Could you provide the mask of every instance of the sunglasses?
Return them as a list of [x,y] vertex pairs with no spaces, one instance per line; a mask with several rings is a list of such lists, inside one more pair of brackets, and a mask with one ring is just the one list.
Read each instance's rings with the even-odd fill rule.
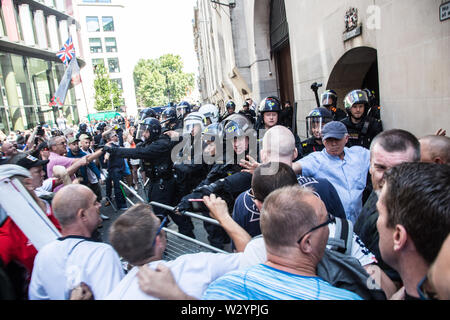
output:
[[437,294],[436,293],[428,278],[428,274],[420,281],[417,287],[417,291],[419,295],[419,297],[423,300],[438,300]]
[[157,231],[154,239],[152,245],[153,248],[155,244],[156,243],[156,239],[161,232],[166,223],[168,219],[168,216],[165,216],[160,225]]
[[307,232],[301,236],[297,242],[299,245],[303,239],[307,234],[312,232],[323,227],[327,226],[332,223],[335,223],[336,220],[334,216],[328,213],[328,217],[327,221],[319,225],[312,228]]

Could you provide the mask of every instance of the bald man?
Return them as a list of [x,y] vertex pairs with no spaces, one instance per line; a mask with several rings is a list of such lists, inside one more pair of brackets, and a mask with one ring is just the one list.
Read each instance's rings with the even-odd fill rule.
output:
[[[262,147],[260,151],[260,157],[263,164],[273,163],[273,165],[261,167],[260,175],[269,179],[278,172],[278,168],[277,163],[283,163],[291,167],[298,154],[295,143],[295,138],[291,131],[287,128],[283,126],[275,126],[268,130],[263,138]],[[235,203],[233,211],[233,220],[249,233],[251,237],[253,237],[261,234],[260,223],[260,211],[253,199],[250,189],[240,194]],[[301,186],[308,186],[312,188],[318,193],[325,204],[328,211],[336,217],[345,218],[345,212],[340,199],[333,185],[325,179],[316,179],[302,176],[298,176],[298,181]],[[243,161],[242,165],[247,168],[252,165],[250,163],[253,159],[250,161]]]
[[18,153],[18,151],[14,146],[14,145],[10,143],[5,141],[2,145],[1,148],[1,150],[4,155],[4,157],[8,158],[8,159],[12,157]]
[[36,257],[29,290],[29,300],[65,300],[70,298],[71,290],[82,283],[88,285],[92,291],[95,299],[102,299],[108,295],[124,276],[124,272],[118,255],[110,245],[92,241],[91,236],[101,222],[99,213],[100,205],[97,201],[96,195],[87,187],[82,185],[69,185],[57,192],[52,202],[53,211],[61,226],[61,237],[45,246],[39,251]]
[[450,160],[450,138],[445,136],[430,135],[419,139],[421,151],[421,162],[425,162],[441,164],[449,164]]

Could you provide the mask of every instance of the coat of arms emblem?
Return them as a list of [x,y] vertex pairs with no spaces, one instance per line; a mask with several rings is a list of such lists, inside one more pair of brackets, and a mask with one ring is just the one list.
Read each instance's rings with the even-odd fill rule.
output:
[[351,8],[346,12],[345,19],[346,32],[348,32],[356,28],[358,23],[358,10],[355,8]]

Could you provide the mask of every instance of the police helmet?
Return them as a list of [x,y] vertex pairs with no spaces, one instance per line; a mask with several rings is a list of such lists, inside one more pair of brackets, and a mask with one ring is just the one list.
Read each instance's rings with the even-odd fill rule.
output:
[[211,124],[204,129],[202,133],[202,137],[204,141],[209,141],[213,142],[217,140],[223,139],[223,124],[218,122]]
[[168,107],[162,112],[161,117],[161,124],[165,124],[168,125],[176,123],[177,119],[177,112],[175,108],[173,107]]
[[224,138],[227,140],[232,139],[238,137],[248,136],[249,132],[253,127],[251,121],[245,116],[241,114],[233,114],[225,119],[223,126]]
[[227,111],[228,109],[232,109],[235,110],[236,108],[236,103],[235,105],[234,101],[231,100],[226,103],[226,107]]
[[369,105],[369,101],[366,92],[358,89],[359,90],[354,90],[348,93],[345,98],[344,101],[344,105],[346,110],[349,111],[352,107],[353,105],[358,104],[363,104],[367,107]]
[[331,112],[327,109],[323,107],[321,107],[312,110],[306,118],[307,134],[308,138],[313,137],[320,138],[321,131],[323,126],[327,123],[333,121],[333,116]]
[[176,108],[176,113],[177,117],[183,117],[188,114],[192,112],[192,106],[186,101],[181,101]]
[[207,120],[209,119],[211,124],[219,122],[219,111],[218,107],[212,104],[208,104],[201,107],[200,108],[198,112],[202,113]]
[[321,97],[321,102],[322,106],[327,107],[336,107],[337,105],[337,101],[338,97],[335,91],[333,90],[328,90],[324,92]]
[[79,132],[86,132],[88,127],[87,128],[87,124],[83,123],[82,122],[79,126]]
[[[156,140],[161,134],[162,131],[161,124],[157,119],[153,118],[146,118],[139,124],[136,135],[136,139],[143,141],[145,140],[152,141]],[[150,137],[146,139],[144,137],[145,130],[150,132]]]
[[145,119],[150,117],[155,118],[157,117],[157,115],[155,111],[151,108],[144,108],[140,113],[140,119],[141,121]]
[[191,134],[193,130],[194,130],[196,126],[200,129],[199,133],[203,132],[204,129],[206,125],[206,119],[204,115],[202,113],[198,112],[193,112],[189,114],[188,114],[184,120],[183,127],[183,134]]
[[376,104],[376,98],[375,91],[365,88],[367,89],[362,90],[365,92],[366,92],[368,99],[370,108]]
[[105,122],[101,122],[97,124],[96,130],[102,132],[104,131],[107,125]]
[[276,112],[278,113],[282,111],[280,102],[279,101],[276,97],[265,97],[261,102],[259,108],[259,113],[262,114],[266,112]]

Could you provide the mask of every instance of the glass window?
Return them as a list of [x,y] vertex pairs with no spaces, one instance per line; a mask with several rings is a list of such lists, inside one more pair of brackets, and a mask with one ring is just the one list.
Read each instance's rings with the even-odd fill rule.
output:
[[105,40],[106,52],[117,52],[117,47],[116,38],[112,37],[106,37]]
[[86,20],[87,28],[88,32],[99,32],[100,30],[99,19],[98,17],[88,16],[87,18],[86,16]]
[[119,63],[119,59],[117,58],[108,58],[108,64],[109,72],[112,73],[118,73],[120,72]]
[[114,31],[114,21],[112,16],[103,16],[102,19],[103,27],[103,31]]
[[91,38],[89,39],[90,51],[92,53],[102,53],[103,51],[102,47],[102,43],[101,38]]
[[118,78],[116,79],[111,79],[112,82],[115,82],[120,90],[124,90],[123,89],[122,79]]
[[100,59],[92,59],[92,63],[94,68],[94,70],[96,66],[101,64],[104,65],[104,59],[102,58],[98,58]]

